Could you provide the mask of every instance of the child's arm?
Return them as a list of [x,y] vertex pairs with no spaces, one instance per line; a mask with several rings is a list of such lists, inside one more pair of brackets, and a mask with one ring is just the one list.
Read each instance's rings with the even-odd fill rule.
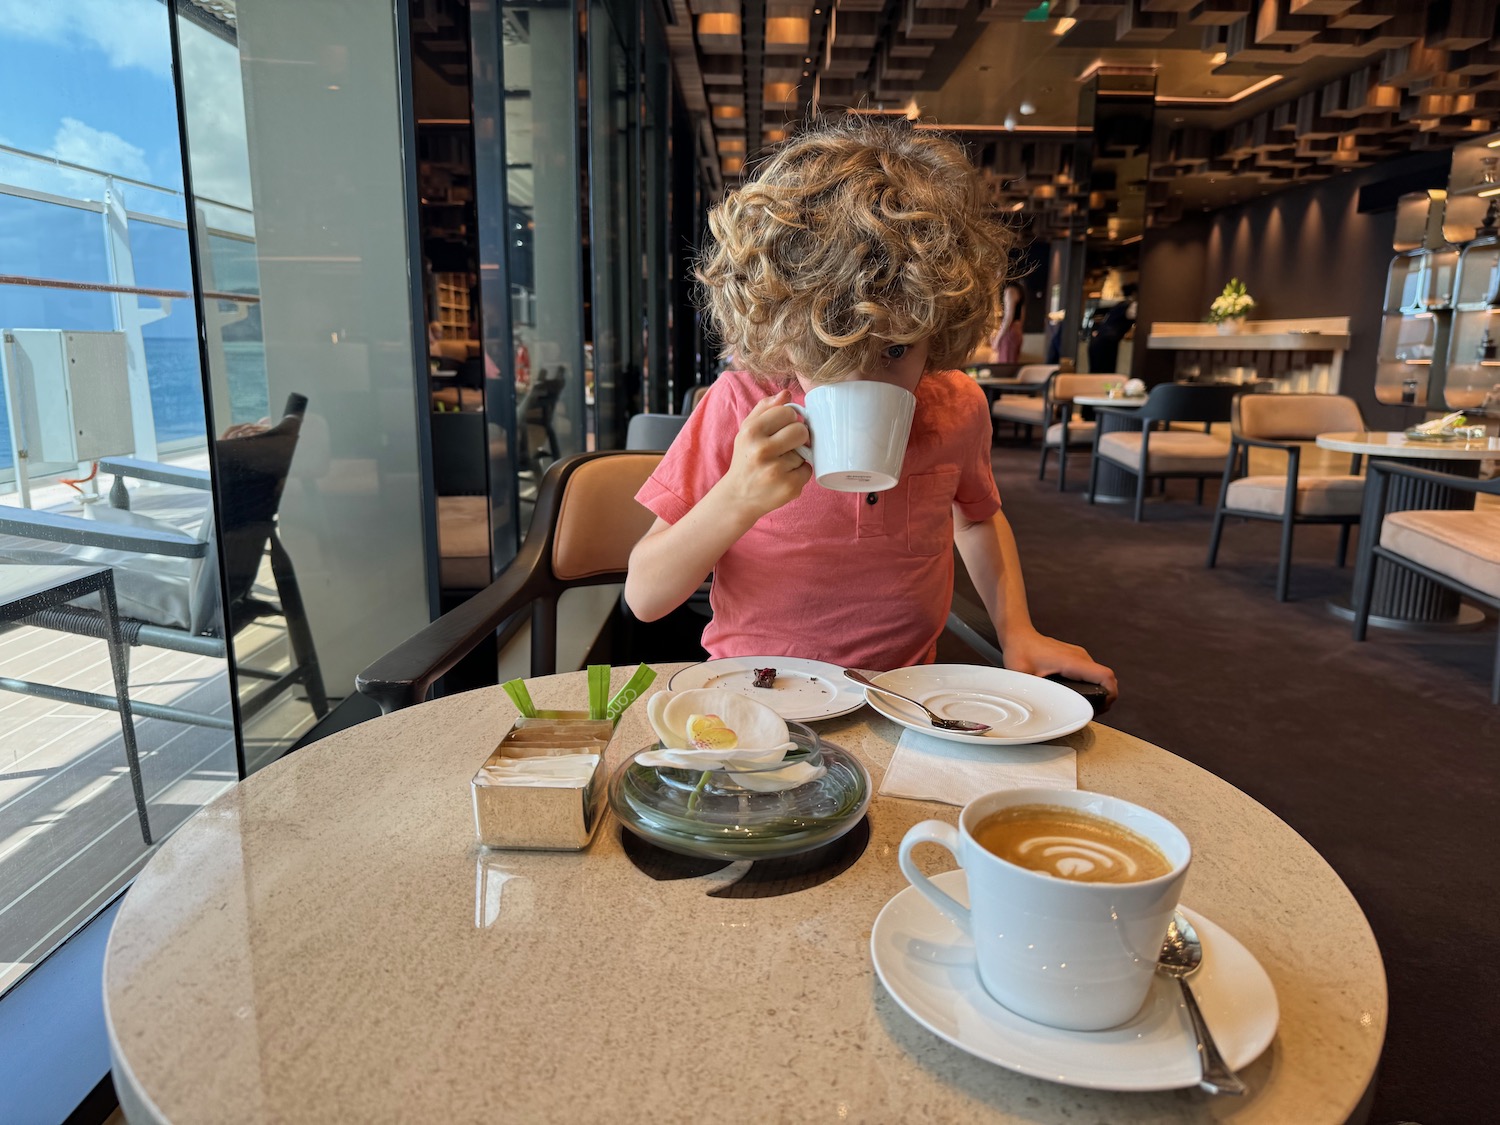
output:
[[1007,668],[1044,676],[1056,674],[1104,686],[1112,703],[1119,691],[1113,670],[1094,661],[1084,648],[1042,635],[1031,623],[1017,547],[1009,524],[1000,510],[984,521],[970,522],[955,509],[955,544],[995,626]]
[[808,430],[787,403],[790,395],[783,392],[757,403],[740,425],[730,466],[720,480],[675,524],[659,518],[631,552],[624,594],[631,611],[642,621],[655,621],[684,603],[707,577],[726,550],[766,514],[796,498],[811,477],[812,469],[795,450],[810,441]]

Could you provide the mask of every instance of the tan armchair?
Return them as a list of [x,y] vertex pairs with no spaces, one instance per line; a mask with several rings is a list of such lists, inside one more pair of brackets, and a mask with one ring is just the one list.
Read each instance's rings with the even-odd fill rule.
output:
[[1096,423],[1076,417],[1073,404],[1075,396],[1105,395],[1110,386],[1124,381],[1124,376],[1117,374],[1077,374],[1060,372],[1050,380],[1045,395],[1044,415],[1047,427],[1043,435],[1038,480],[1044,480],[1049,454],[1055,449],[1058,454],[1058,491],[1066,489],[1067,453],[1071,447],[1092,447]]
[[[1362,536],[1355,594],[1354,640],[1365,641],[1378,566],[1405,568],[1446,587],[1464,598],[1500,611],[1500,511],[1493,506],[1471,510],[1425,510],[1385,511],[1390,476],[1403,476],[1456,492],[1500,496],[1500,478],[1483,481],[1375,459],[1370,465],[1371,527]],[[1500,642],[1498,641],[1491,682],[1491,702],[1500,706]]]
[[[1136,409],[1097,406],[1096,413],[1114,414],[1140,423],[1139,431],[1095,432],[1088,496],[1089,503],[1095,503],[1100,465],[1105,462],[1136,478],[1134,521],[1142,522],[1148,481],[1184,478],[1197,480],[1197,501],[1203,503],[1203,480],[1219,474],[1229,444],[1210,431],[1214,423],[1230,421],[1232,401],[1245,390],[1238,385],[1164,383],[1151,388],[1145,403]],[[1202,423],[1203,433],[1173,428],[1172,423]]]
[[1046,397],[1058,370],[1057,365],[1032,364],[1020,367],[1015,378],[1018,387],[1030,388],[1026,393],[1000,394],[991,406],[992,419],[996,422],[1009,422],[1023,430],[1025,439],[1029,442],[1035,429],[1045,428],[1050,418]]
[[[1223,481],[1216,509],[1206,565],[1215,567],[1226,516],[1280,522],[1282,529],[1276,599],[1287,601],[1295,524],[1337,524],[1341,527],[1336,565],[1345,566],[1351,525],[1359,523],[1365,484],[1359,473],[1362,458],[1355,454],[1348,475],[1308,476],[1300,474],[1300,442],[1312,442],[1321,432],[1365,430],[1365,425],[1356,402],[1346,396],[1315,394],[1248,394],[1237,398],[1231,418],[1231,444],[1224,466]],[[1289,466],[1285,475],[1246,475],[1252,447],[1286,452]]]

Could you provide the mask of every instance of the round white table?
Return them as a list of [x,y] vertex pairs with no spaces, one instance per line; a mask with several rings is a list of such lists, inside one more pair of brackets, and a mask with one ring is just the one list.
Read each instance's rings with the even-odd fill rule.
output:
[[[1107,459],[1101,458],[1097,473],[1095,503],[1118,503],[1133,502],[1135,494],[1135,478]],[[1141,407],[1148,400],[1146,395],[1132,396],[1083,395],[1074,397],[1073,404],[1084,407],[1116,407],[1129,410]],[[1139,423],[1126,416],[1108,413],[1099,413],[1094,416],[1099,436],[1112,432],[1140,429]]]
[[[1476,627],[1484,617],[1477,609],[1463,605],[1458,594],[1404,567],[1380,566],[1371,597],[1370,625],[1389,628],[1433,630]],[[1442,442],[1411,441],[1401,432],[1331,432],[1317,436],[1318,447],[1378,459],[1396,460],[1415,467],[1476,478],[1483,460],[1500,458],[1500,439]],[[1475,496],[1421,480],[1392,475],[1389,481],[1385,512],[1419,509],[1469,510],[1475,506]],[[1361,522],[1362,534],[1379,535],[1373,490],[1367,490]],[[1343,599],[1329,606],[1338,616],[1353,618],[1351,602]],[[1353,589],[1360,589],[1362,569],[1357,567]]]
[[[1262,962],[1276,986],[1282,1018],[1272,1047],[1244,1071],[1248,1098],[1216,1098],[1195,1090],[1125,1094],[1072,1088],[1016,1074],[973,1058],[926,1031],[899,1008],[873,974],[868,945],[878,910],[905,886],[895,848],[909,826],[930,816],[956,821],[957,808],[876,796],[868,812],[868,843],[820,879],[754,883],[754,867],[646,862],[609,816],[583,853],[485,851],[475,844],[468,781],[516,714],[499,687],[438,700],[345,730],[273,764],[209,805],[160,847],[123,902],[106,954],[104,990],[116,1088],[133,1122],[395,1121],[856,1122],[1340,1122],[1361,1114],[1384,1037],[1387,998],[1380,954],[1360,908],[1329,866],[1292,829],[1232,786],[1168,752],[1097,723],[1074,735],[1080,784],[1152,806],[1182,826],[1196,850],[1183,901],[1230,930]],[[857,754],[879,782],[900,730],[867,708],[818,726],[823,737]],[[531,681],[537,706],[575,707],[587,693],[582,672]],[[610,754],[612,767],[649,740],[640,702],[624,716]]]

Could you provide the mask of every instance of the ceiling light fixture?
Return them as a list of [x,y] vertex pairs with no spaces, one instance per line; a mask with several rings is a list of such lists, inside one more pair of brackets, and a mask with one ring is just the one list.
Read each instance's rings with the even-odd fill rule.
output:
[[1053,36],[1062,36],[1067,34],[1076,25],[1077,21],[1074,17],[1062,17],[1055,22],[1052,29]]
[[1017,125],[1017,119],[1014,113],[1007,113],[1004,119],[1004,128],[1008,131],[1014,131]]
[[1159,68],[1154,64],[1129,64],[1108,62],[1099,57],[1087,67],[1075,80],[1082,84],[1101,72],[1119,76],[1156,76]]
[[1024,116],[1028,116],[1032,115],[1037,111],[1035,106],[1030,100],[1024,100],[1020,103],[1019,112]]
[[1231,96],[1223,97],[1204,97],[1157,95],[1155,99],[1157,104],[1211,104],[1220,105],[1233,104],[1262,91],[1283,80],[1283,74],[1271,75]]

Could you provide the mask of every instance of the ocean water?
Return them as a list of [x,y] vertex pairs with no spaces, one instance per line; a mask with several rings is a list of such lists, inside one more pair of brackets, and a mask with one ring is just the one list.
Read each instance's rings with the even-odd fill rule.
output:
[[[162,443],[204,437],[207,431],[206,415],[197,341],[191,338],[169,337],[146,337],[144,344],[157,438]],[[224,422],[222,426],[261,419],[269,414],[263,344],[232,341],[224,345],[229,382],[232,418]],[[14,466],[8,425],[0,425],[0,470]],[[6,409],[4,385],[0,383],[0,410]]]

